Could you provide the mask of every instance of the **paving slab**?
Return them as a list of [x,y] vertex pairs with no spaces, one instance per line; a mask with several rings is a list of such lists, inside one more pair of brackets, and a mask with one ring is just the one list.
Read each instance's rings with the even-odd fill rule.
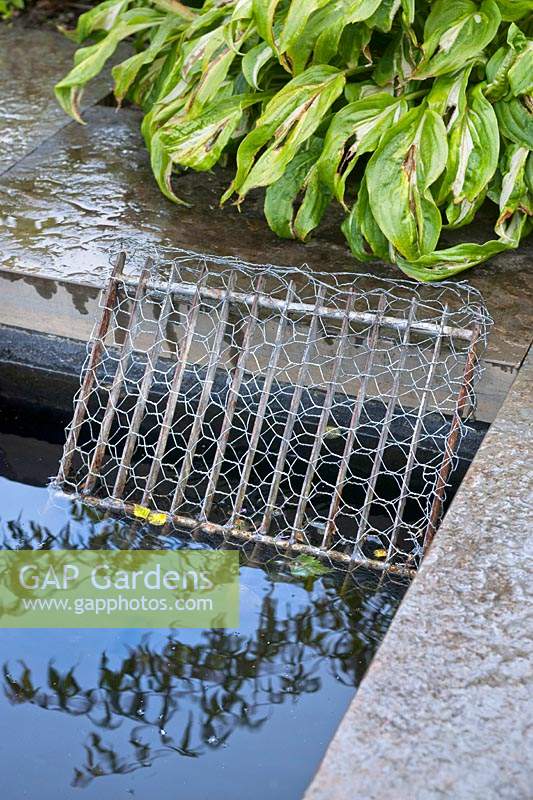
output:
[[[76,46],[62,34],[53,30],[24,27],[21,21],[10,25],[2,24],[0,31],[0,174],[30,152],[43,141],[69,123],[69,119],[58,105],[54,97],[53,86],[71,69]],[[110,92],[112,84],[109,71],[105,71],[88,88],[82,100],[82,107],[93,105]]]
[[531,470],[533,443],[533,354],[529,355],[471,466],[426,557],[329,748],[315,778],[305,796],[307,800],[531,800],[533,784],[533,646],[533,593],[530,562],[533,555],[533,480]]
[[[318,235],[305,244],[279,239],[270,231],[262,215],[261,195],[257,192],[238,211],[235,206],[218,207],[219,198],[231,179],[231,170],[217,169],[210,173],[188,173],[175,180],[177,193],[191,203],[190,207],[176,206],[162,197],[151,174],[149,160],[139,132],[141,116],[135,109],[91,108],[85,115],[88,125],[68,124],[0,178],[0,213],[4,222],[0,230],[0,269],[5,276],[24,275],[31,286],[31,275],[87,284],[99,284],[108,270],[108,253],[121,237],[133,248],[156,244],[224,255],[236,255],[248,261],[296,266],[306,263],[314,270],[372,272],[389,277],[402,276],[392,265],[358,265],[351,256],[339,230],[340,212],[332,209]],[[531,241],[519,253],[507,254],[467,274],[468,281],[482,292],[495,321],[486,358],[486,376],[480,393],[493,408],[482,418],[490,420],[501,403],[531,341],[531,314],[533,287],[529,277],[533,248]],[[15,316],[19,317],[20,285],[12,297]],[[11,319],[1,318],[0,322],[12,325]],[[72,329],[72,321],[66,320],[65,325]],[[48,294],[57,294],[52,287]]]

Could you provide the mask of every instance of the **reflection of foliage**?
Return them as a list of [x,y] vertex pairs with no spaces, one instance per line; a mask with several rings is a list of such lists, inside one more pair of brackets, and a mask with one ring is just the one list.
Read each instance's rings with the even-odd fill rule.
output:
[[[41,708],[88,719],[94,728],[84,745],[85,762],[74,767],[73,786],[83,786],[100,776],[133,772],[173,753],[186,757],[199,757],[208,748],[222,747],[236,729],[255,731],[265,725],[274,707],[320,690],[327,670],[346,686],[358,686],[376,645],[386,630],[399,598],[385,585],[366,595],[355,589],[341,593],[334,574],[323,577],[304,602],[292,610],[283,583],[297,583],[285,566],[284,571],[272,580],[265,577],[266,592],[258,609],[254,631],[245,634],[229,630],[205,629],[196,644],[183,642],[174,634],[161,646],[152,646],[147,637],[130,650],[120,662],[113,664],[105,651],[100,654],[98,673],[92,685],[83,685],[73,666],[63,674],[50,662],[45,682],[39,684],[28,664],[21,662],[15,670],[4,663],[4,693],[12,705],[30,703]],[[43,546],[121,547],[128,538],[129,546],[146,547],[146,540],[123,524],[102,517],[75,504],[72,520],[84,523],[86,533],[79,540],[66,525],[57,536],[34,523],[27,529],[20,522],[4,525],[4,546],[29,548]],[[125,724],[130,726],[127,751],[106,739]],[[148,546],[162,548],[166,544],[154,535]]]
[[312,580],[326,574],[332,570],[312,555],[301,554],[290,563],[290,571],[293,576],[305,578],[310,580],[312,586]]

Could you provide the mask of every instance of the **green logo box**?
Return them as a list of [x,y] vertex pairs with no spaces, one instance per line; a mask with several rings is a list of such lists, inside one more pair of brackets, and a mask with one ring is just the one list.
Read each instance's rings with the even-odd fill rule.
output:
[[79,550],[38,550],[0,551],[0,628],[235,628],[239,626],[239,556],[236,550],[185,550],[172,551],[124,550],[111,551]]

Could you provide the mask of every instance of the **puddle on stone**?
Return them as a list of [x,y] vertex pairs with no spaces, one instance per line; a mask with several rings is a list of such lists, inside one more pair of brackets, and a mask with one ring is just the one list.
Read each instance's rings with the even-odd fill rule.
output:
[[[265,567],[244,562],[241,571],[241,622],[238,630],[0,630],[3,693],[1,701],[3,786],[6,797],[70,798],[80,796],[105,800],[185,797],[189,800],[246,797],[292,800],[301,797],[397,608],[404,588],[368,576],[346,586],[333,572],[311,583],[293,578],[285,560],[271,560]],[[155,529],[142,535],[125,522],[108,518],[73,501],[52,499],[44,485],[56,466],[62,443],[62,425],[42,427],[42,419],[6,410],[0,421],[0,535],[3,547],[175,548],[184,545],[175,537],[161,537]]]

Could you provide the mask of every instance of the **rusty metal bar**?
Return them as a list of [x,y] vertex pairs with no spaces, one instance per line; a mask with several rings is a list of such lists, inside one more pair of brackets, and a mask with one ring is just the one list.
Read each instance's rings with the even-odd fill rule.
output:
[[57,481],[58,485],[62,484],[69,475],[73,457],[80,431],[87,409],[88,398],[96,380],[96,371],[100,361],[113,310],[117,297],[119,281],[122,275],[127,255],[122,251],[118,256],[109,280],[107,288],[103,299],[101,316],[91,350],[88,363],[76,402],[76,406],[60,464]]
[[239,392],[248,358],[253,336],[258,320],[258,305],[265,277],[261,275],[258,280],[250,313],[245,328],[242,346],[228,391],[227,399],[222,428],[217,443],[217,448],[200,514],[200,519],[207,520],[211,508],[220,474],[229,437],[234,414],[239,396]]
[[290,539],[294,542],[297,532],[303,531],[303,523],[312,483],[316,470],[317,464],[324,441],[324,437],[338,383],[339,376],[345,349],[348,339],[350,325],[349,314],[354,301],[354,294],[351,290],[348,295],[345,311],[345,315],[342,324],[330,382],[328,384],[308,464],[293,524],[293,528]]
[[185,336],[183,346],[180,351],[178,344],[177,360],[158,439],[148,476],[146,480],[142,501],[142,505],[149,506],[161,467],[161,463],[166,447],[172,424],[184,374],[186,370],[189,353],[194,337],[201,304],[200,291],[202,283],[207,276],[204,270],[199,278],[189,311],[185,327]]
[[[331,550],[326,553],[319,547],[296,542],[292,543],[287,539],[276,538],[263,534],[259,531],[244,531],[239,528],[229,528],[223,525],[206,521],[199,521],[187,516],[172,513],[167,515],[167,524],[189,531],[200,532],[210,535],[220,537],[225,541],[232,537],[251,544],[255,543],[290,551],[294,553],[301,553],[335,562],[340,566],[354,568],[359,566],[387,572],[404,578],[413,578],[416,573],[415,569],[400,565],[391,565],[387,568],[384,562],[366,558],[358,559],[352,559],[350,555],[340,551]],[[111,498],[102,498],[91,496],[85,496],[83,502],[111,513],[125,514],[134,517],[134,504]]]
[[171,513],[175,513],[177,509],[183,500],[204,419],[221,353],[224,336],[226,331],[230,307],[230,296],[235,280],[235,272],[232,272],[229,279],[229,285],[222,302],[219,321],[217,326],[214,345],[211,351],[206,375],[195,417],[185,451],[180,473],[171,506]]
[[133,349],[136,328],[142,312],[142,303],[149,275],[153,262],[149,257],[146,262],[138,282],[133,302],[125,338],[109,395],[97,442],[90,465],[88,474],[82,490],[87,493],[92,491],[99,475],[108,442],[108,438],[128,365]]
[[283,337],[288,321],[288,315],[286,310],[294,293],[294,282],[290,281],[285,300],[285,308],[281,313],[278,324],[274,344],[266,371],[261,395],[247,452],[229,525],[234,526],[236,520],[241,512],[261,432],[273,382],[281,352],[284,344]]
[[[413,325],[412,331],[437,336],[440,329],[440,324],[420,321]],[[448,337],[463,339],[467,341],[472,341],[472,330],[450,326],[446,326],[444,333]],[[259,307],[263,309],[282,311],[285,301],[264,295],[260,298]],[[353,310],[350,315],[350,323],[358,322],[366,326],[373,324],[375,316],[375,312],[361,312]],[[328,305],[320,309],[320,315],[323,319],[343,321],[344,312],[340,309]],[[405,331],[406,320],[387,316],[382,317],[381,327],[388,328],[399,331]],[[288,314],[309,315],[313,314],[313,305],[305,303],[295,302],[290,304],[287,310]],[[230,304],[243,304],[249,306],[253,299],[253,293],[231,291],[230,296]],[[178,283],[170,287],[173,294],[186,298],[192,296],[195,288],[191,285]],[[226,290],[207,287],[202,291],[202,300],[209,300],[220,301],[225,294]],[[162,293],[167,290],[153,281],[148,288],[151,293]],[[127,284],[135,285],[134,281],[126,280]]]
[[[130,468],[131,460],[137,441],[138,435],[153,381],[158,360],[166,340],[165,328],[167,319],[172,307],[172,295],[169,291],[165,296],[161,307],[154,340],[152,347],[147,350],[147,358],[143,378],[139,390],[139,394],[129,428],[113,490],[113,497],[120,498],[126,484]],[[175,267],[173,268],[169,284],[172,279]]]
[[386,560],[391,560],[395,548],[407,498],[409,485],[416,456],[417,448],[427,407],[430,392],[441,351],[447,312],[447,306],[445,306],[442,318],[441,334],[435,341],[431,360],[421,397],[410,445],[408,457],[405,468],[399,498],[397,503],[395,519],[392,530]]
[[431,509],[429,523],[425,533],[423,548],[423,556],[426,553],[435,535],[439,522],[446,488],[454,457],[459,441],[463,413],[471,393],[477,358],[476,350],[479,342],[481,332],[479,327],[475,327],[476,335],[470,344],[467,355],[462,384],[458,396],[447,439],[445,445],[445,450],[436,484],[433,503]]
[[325,285],[320,285],[317,294],[306,343],[298,376],[293,392],[276,464],[274,470],[273,479],[259,532],[266,534],[269,528],[281,480],[283,467],[285,463],[292,434],[296,420],[297,411],[301,401],[305,382],[309,369],[309,359],[311,351],[316,343],[316,335],[320,314],[321,304],[324,299],[326,289]]
[[342,458],[328,515],[328,519],[323,537],[322,546],[329,547],[335,527],[335,520],[338,513],[342,497],[343,484],[345,480],[359,422],[364,405],[368,383],[373,367],[377,344],[379,337],[381,320],[387,304],[386,294],[381,294],[378,304],[377,312],[375,316],[367,338],[368,355],[349,426]]
[[368,484],[364,503],[361,510],[361,514],[355,542],[352,554],[358,555],[360,548],[360,544],[365,536],[371,505],[375,495],[375,488],[382,464],[384,452],[389,433],[390,425],[399,396],[400,382],[407,355],[411,328],[411,324],[415,317],[418,302],[413,297],[402,339],[398,361],[385,414]]

